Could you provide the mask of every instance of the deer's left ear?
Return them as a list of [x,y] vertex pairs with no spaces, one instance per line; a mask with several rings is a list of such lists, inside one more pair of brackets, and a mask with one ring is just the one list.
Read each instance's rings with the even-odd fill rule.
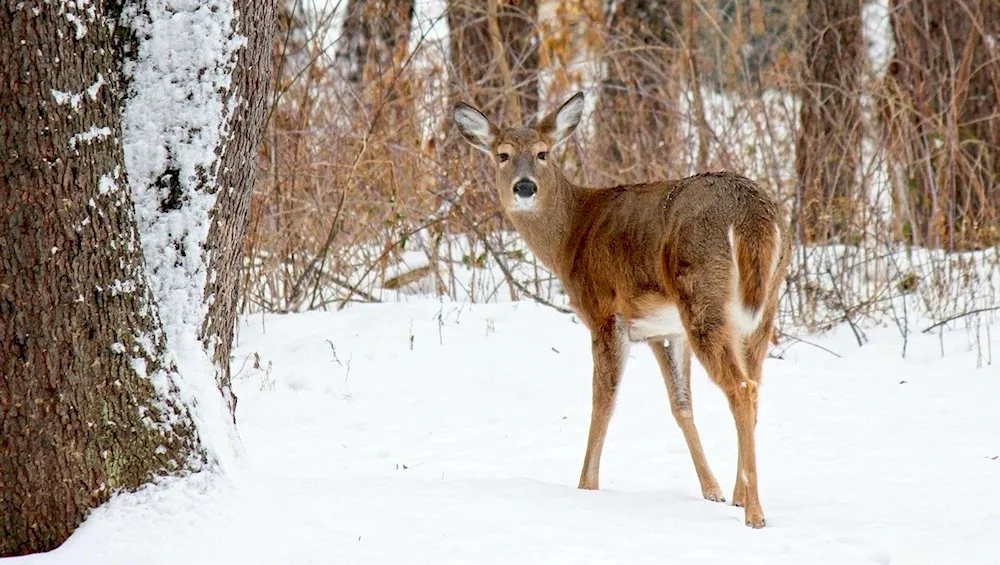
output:
[[583,92],[578,92],[562,105],[559,109],[545,117],[539,124],[538,129],[539,133],[549,136],[552,141],[553,148],[564,142],[575,130],[579,124],[582,116],[584,105],[584,96]]

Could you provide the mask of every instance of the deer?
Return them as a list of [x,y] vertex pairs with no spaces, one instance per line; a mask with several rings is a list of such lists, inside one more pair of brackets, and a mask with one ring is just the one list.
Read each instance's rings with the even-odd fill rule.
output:
[[498,127],[476,108],[461,101],[453,106],[453,120],[462,136],[474,147],[489,155],[494,165],[496,195],[505,214],[534,255],[557,277],[569,299],[569,305],[590,332],[593,367],[591,421],[578,489],[598,490],[602,449],[631,344],[648,344],[664,378],[673,417],[684,436],[705,500],[726,502],[707,461],[693,417],[690,383],[692,354],[702,364],[711,380],[723,391],[735,420],[738,442],[738,463],[731,504],[743,508],[745,525],[760,529],[766,522],[759,499],[755,435],[762,368],[776,318],[780,283],[785,278],[790,258],[790,239],[777,202],[760,185],[734,172],[708,172],[680,179],[607,187],[586,187],[572,183],[549,154],[569,139],[581,121],[585,97],[580,91],[534,125]]

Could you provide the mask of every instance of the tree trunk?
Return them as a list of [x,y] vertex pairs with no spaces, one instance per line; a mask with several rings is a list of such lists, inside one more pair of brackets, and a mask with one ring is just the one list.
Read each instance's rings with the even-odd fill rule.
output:
[[[27,2],[0,7],[0,55],[11,63],[0,68],[0,98],[7,108],[0,117],[0,154],[5,155],[0,181],[0,556],[45,551],[61,544],[88,512],[115,491],[135,489],[158,476],[213,466],[234,434],[219,438],[195,426],[191,410],[197,405],[199,421],[233,417],[228,387],[229,355],[235,318],[235,291],[270,66],[273,2],[212,0],[196,6],[181,7],[154,1],[138,6],[96,1],[68,19],[66,8]],[[236,26],[247,35],[245,44],[236,35]]]
[[889,75],[885,117],[896,142],[892,148],[901,167],[900,198],[906,199],[910,214],[910,224],[904,233],[918,244],[950,248],[965,248],[995,245],[1000,239],[1000,111],[1000,51],[995,38],[1000,34],[1000,0],[984,0],[959,4],[927,0],[894,0],[891,5],[890,18],[896,40],[896,48]]
[[797,227],[803,242],[841,241],[856,229],[855,223],[865,195],[861,193],[857,176],[863,128],[860,101],[864,46],[861,30],[860,0],[808,0],[804,27],[807,35],[806,59],[803,69],[800,119],[801,127],[796,148],[796,166],[799,184],[799,208],[794,216],[801,222]]
[[[504,122],[508,113],[506,101],[507,95],[501,80],[500,61],[495,57],[491,41],[487,5],[486,1],[454,0],[449,2],[448,21],[451,39],[450,44],[451,63],[456,75],[452,80],[458,90],[453,96],[475,105],[494,119]],[[537,117],[538,107],[539,37],[537,25],[538,0],[508,0],[498,3],[497,23],[513,87],[517,94],[522,121],[532,121]]]
[[6,109],[0,114],[0,154],[4,154],[0,183],[0,556],[51,550],[63,542],[90,509],[105,501],[113,491],[138,488],[154,476],[198,468],[206,459],[186,407],[176,400],[174,365],[164,355],[166,347],[156,307],[148,287],[132,203],[125,178],[119,110],[122,98],[121,67],[115,38],[106,23],[120,18],[105,2],[97,0],[92,21],[81,11],[72,22],[54,5],[5,2],[0,11],[0,56],[0,97]]
[[[678,0],[621,0],[610,17],[609,57],[607,75],[602,88],[597,115],[601,122],[598,128],[601,143],[600,152],[605,160],[605,172],[613,183],[646,178],[669,176],[677,171],[671,168],[683,160],[678,158],[680,144],[676,134],[676,116],[677,75],[674,62],[682,61],[684,3]],[[643,134],[653,136],[644,140]]]
[[414,10],[414,0],[348,0],[340,41],[341,46],[336,52],[336,62],[341,76],[354,88],[359,91],[372,81],[384,82],[395,74],[389,71],[401,60],[400,53],[406,53]]

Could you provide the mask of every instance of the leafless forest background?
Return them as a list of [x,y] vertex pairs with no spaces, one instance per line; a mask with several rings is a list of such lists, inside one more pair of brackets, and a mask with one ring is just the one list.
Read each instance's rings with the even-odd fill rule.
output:
[[282,0],[274,49],[275,89],[259,165],[246,246],[249,257],[243,279],[244,310],[278,312],[338,308],[355,301],[395,300],[408,294],[429,294],[477,302],[530,298],[563,309],[558,283],[523,247],[498,210],[487,160],[460,141],[448,116],[454,100],[473,102],[498,122],[532,121],[579,89],[589,95],[583,130],[557,156],[573,180],[592,185],[616,184],[726,169],[745,173],[775,192],[789,213],[796,242],[795,257],[782,299],[781,325],[821,330],[846,321],[861,344],[868,323],[896,323],[902,335],[950,319],[971,329],[970,340],[986,339],[1000,298],[1000,0],[810,0],[796,3],[776,0],[345,0],[316,4],[311,0]]

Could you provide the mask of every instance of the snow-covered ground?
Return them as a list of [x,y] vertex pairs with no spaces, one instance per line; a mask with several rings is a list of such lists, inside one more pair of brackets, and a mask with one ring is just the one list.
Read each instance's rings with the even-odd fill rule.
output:
[[[665,391],[652,357],[644,347],[634,347],[606,446],[600,492],[575,490],[589,419],[590,358],[587,331],[569,317],[530,303],[467,305],[425,299],[395,304],[354,306],[340,312],[248,317],[242,326],[236,356],[239,431],[246,453],[222,475],[200,475],[119,497],[95,513],[64,546],[52,553],[10,562],[45,564],[512,563],[975,564],[997,563],[1000,548],[1000,360],[986,367],[964,330],[910,337],[905,360],[896,329],[869,330],[870,343],[859,349],[849,329],[808,340],[842,356],[800,342],[766,364],[758,432],[761,495],[768,526],[759,532],[743,526],[741,509],[703,500],[682,436],[670,416]],[[693,377],[696,418],[710,463],[728,495],[733,485],[736,452],[735,429],[722,396],[696,366]],[[1000,330],[979,350],[1000,353]]]

